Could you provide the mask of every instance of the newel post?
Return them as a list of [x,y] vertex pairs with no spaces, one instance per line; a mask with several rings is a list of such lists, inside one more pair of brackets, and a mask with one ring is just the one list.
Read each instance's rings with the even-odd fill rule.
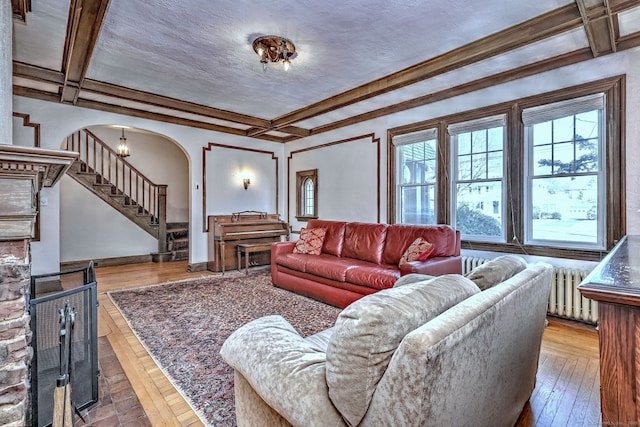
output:
[[171,261],[172,253],[167,251],[167,226],[166,209],[167,203],[166,199],[167,191],[167,185],[157,185],[157,207],[158,231],[158,252],[151,254],[153,262],[160,262]]

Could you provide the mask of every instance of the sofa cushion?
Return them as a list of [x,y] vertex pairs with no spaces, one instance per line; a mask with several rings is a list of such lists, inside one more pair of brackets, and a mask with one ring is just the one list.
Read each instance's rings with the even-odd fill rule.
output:
[[473,270],[465,276],[472,281],[482,290],[488,289],[510,278],[526,268],[527,264],[521,257],[513,255],[504,255],[491,260],[473,269]]
[[310,228],[315,228],[317,227],[326,229],[327,231],[321,252],[340,257],[342,252],[345,230],[347,222],[333,221],[314,219],[308,221],[307,226]]
[[474,283],[460,275],[444,275],[433,280],[384,290],[364,297],[356,301],[343,310],[336,321],[333,334],[328,344],[326,358],[326,375],[330,399],[350,426],[356,426],[365,414],[377,384],[384,373],[394,352],[405,335],[449,308],[479,291]]
[[341,257],[357,259],[380,264],[386,235],[387,225],[383,224],[376,224],[351,222],[346,225],[344,244]]
[[385,289],[393,287],[393,286],[400,276],[400,270],[395,266],[388,266],[374,264],[363,266],[358,265],[346,271],[346,281],[352,283],[377,289]]
[[277,254],[276,260],[276,264],[284,266],[297,271],[304,272],[306,271],[306,260],[311,255],[301,254],[287,253]]
[[325,254],[321,254],[320,256],[307,256],[305,267],[307,273],[342,282],[346,281],[346,276],[347,270],[354,267],[356,260],[338,258],[334,256]]
[[397,224],[393,224],[388,226],[384,249],[382,256],[381,263],[386,264],[398,264],[403,254],[413,241],[419,237],[423,238],[434,245],[434,250],[431,256],[449,256],[460,255],[456,253],[457,243],[457,238],[456,231],[453,227],[446,225],[434,225],[424,226]]
[[429,242],[422,237],[418,237],[406,250],[399,261],[399,265],[414,261],[424,261],[430,256],[434,249],[434,245]]
[[316,255],[320,255],[325,237],[326,233],[326,229],[322,228],[301,228],[300,237],[297,241],[292,253]]

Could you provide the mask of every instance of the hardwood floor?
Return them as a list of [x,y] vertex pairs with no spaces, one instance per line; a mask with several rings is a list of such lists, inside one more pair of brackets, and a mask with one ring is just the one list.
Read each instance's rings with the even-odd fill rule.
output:
[[[516,425],[520,427],[572,426],[594,426],[601,425],[600,413],[598,335],[593,327],[549,317],[549,324],[544,333],[536,387],[529,402],[525,407]],[[96,269],[100,307],[99,312],[99,335],[108,339],[121,365],[153,426],[202,426],[201,422],[188,403],[166,378],[132,332],[106,292],[150,285],[167,281],[219,274],[207,272],[186,273],[187,262],[173,262],[157,264],[149,263],[110,267],[101,267]]]
[[164,375],[133,333],[120,313],[108,297],[107,292],[156,284],[168,281],[199,277],[203,275],[215,274],[206,272],[186,273],[187,261],[157,264],[151,263],[96,268],[96,278],[98,283],[99,317],[99,336],[106,336],[110,343],[141,404],[153,426],[202,426],[203,424],[187,402]]

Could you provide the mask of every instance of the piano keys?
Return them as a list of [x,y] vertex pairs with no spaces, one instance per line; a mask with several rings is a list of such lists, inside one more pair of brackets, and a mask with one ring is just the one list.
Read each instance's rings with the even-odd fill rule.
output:
[[[236,268],[237,244],[266,244],[281,241],[283,237],[288,241],[290,237],[290,228],[287,222],[281,220],[279,214],[269,214],[265,212],[251,211],[244,211],[226,215],[220,215],[208,216],[208,254],[207,269],[211,271],[222,272]],[[251,260],[253,265],[265,265],[270,263],[270,253],[264,252],[253,255]]]

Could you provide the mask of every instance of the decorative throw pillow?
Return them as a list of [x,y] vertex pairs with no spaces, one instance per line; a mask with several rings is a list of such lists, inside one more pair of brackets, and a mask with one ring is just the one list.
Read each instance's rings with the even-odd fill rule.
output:
[[301,228],[300,237],[297,241],[292,253],[304,254],[319,255],[321,252],[326,233],[326,229],[322,228]]
[[407,249],[404,253],[400,260],[399,264],[401,265],[405,263],[414,261],[418,260],[423,261],[427,259],[430,256],[434,249],[433,245],[421,237],[418,237]]

